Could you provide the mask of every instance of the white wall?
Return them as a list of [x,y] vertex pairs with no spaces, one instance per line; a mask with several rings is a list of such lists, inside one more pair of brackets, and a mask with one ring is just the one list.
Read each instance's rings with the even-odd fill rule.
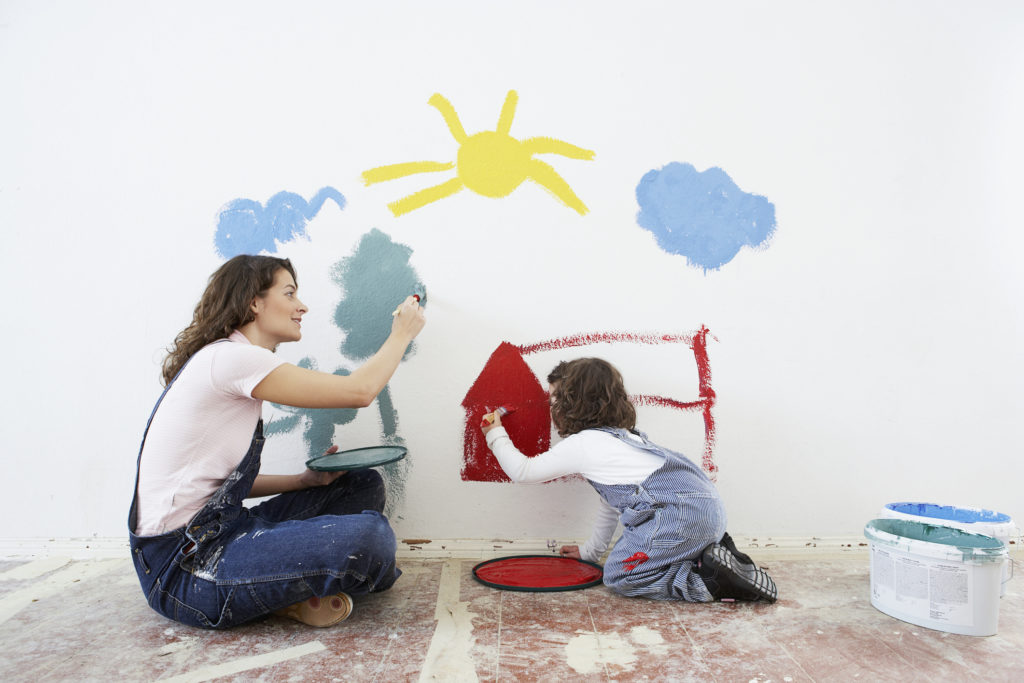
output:
[[[1022,411],[1022,227],[1018,204],[1024,182],[1024,7],[1019,3],[886,2],[514,2],[251,3],[5,2],[0,9],[0,199],[3,363],[0,386],[3,539],[123,536],[139,440],[159,387],[161,351],[187,322],[207,277],[223,260],[213,245],[221,208],[239,197],[264,202],[283,190],[309,198],[324,186],[341,191],[346,207],[328,202],[308,225],[308,237],[277,245],[296,265],[308,314],[302,342],[279,350],[292,361],[311,355],[327,371],[344,364],[332,315],[341,293],[329,272],[374,227],[413,250],[410,262],[428,289],[428,326],[391,386],[409,456],[393,520],[400,538],[565,538],[586,536],[596,496],[580,481],[530,487],[461,481],[465,394],[499,343],[528,344],[587,332],[686,333],[708,326],[717,433],[714,455],[734,534],[793,536],[855,535],[886,501],[912,500],[985,506],[1024,520],[1018,419]],[[593,162],[542,154],[590,209],[582,217],[530,180],[503,199],[462,192],[396,218],[386,204],[453,176],[451,171],[363,186],[363,170],[403,161],[455,161],[457,144],[428,98],[439,92],[451,102],[468,134],[495,128],[507,91],[519,93],[512,137],[552,136],[597,152]],[[723,169],[741,189],[773,203],[777,228],[768,243],[707,271],[664,249],[637,222],[637,186],[644,174],[674,161]],[[696,400],[696,372],[690,350],[680,345],[605,344],[527,356],[539,378],[560,358],[600,354],[621,365],[630,391]],[[641,428],[699,459],[704,440],[698,415],[644,407]],[[300,433],[272,437],[265,452],[266,471],[297,472],[306,456]],[[372,411],[336,433],[343,448],[378,443],[382,434]]]

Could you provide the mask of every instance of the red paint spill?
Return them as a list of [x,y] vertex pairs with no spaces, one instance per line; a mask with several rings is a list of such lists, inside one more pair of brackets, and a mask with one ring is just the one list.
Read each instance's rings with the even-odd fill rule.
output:
[[642,552],[637,552],[622,561],[625,571],[631,571],[641,564],[649,560],[649,556]]
[[705,430],[705,441],[701,467],[713,481],[717,478],[718,468],[714,461],[716,427],[712,410],[717,397],[711,385],[711,373],[707,350],[708,329],[703,326],[694,334],[657,334],[602,332],[575,335],[528,345],[516,346],[504,341],[494,352],[461,403],[466,411],[466,425],[464,439],[464,457],[461,475],[464,481],[509,482],[486,445],[486,441],[479,429],[483,416],[502,405],[517,407],[517,414],[502,421],[519,450],[529,457],[545,452],[550,446],[551,422],[546,392],[523,359],[524,355],[545,351],[604,343],[685,344],[692,349],[697,368],[698,400],[682,401],[670,397],[639,395],[630,397],[637,405],[650,405],[683,411],[698,411],[702,414]]
[[474,567],[474,576],[486,583],[519,588],[548,588],[573,587],[591,583],[600,580],[603,574],[601,568],[572,558],[548,556],[520,556],[488,561]]

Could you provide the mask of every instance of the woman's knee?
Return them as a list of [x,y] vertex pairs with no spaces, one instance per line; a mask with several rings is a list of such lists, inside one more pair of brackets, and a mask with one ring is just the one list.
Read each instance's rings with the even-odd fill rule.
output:
[[374,469],[367,469],[351,472],[335,481],[335,485],[341,489],[345,498],[350,499],[358,499],[359,503],[358,507],[362,510],[372,510],[378,512],[383,512],[386,502],[386,487],[382,475]]
[[382,554],[394,555],[397,547],[397,542],[394,532],[387,519],[378,512],[367,510],[359,515],[360,522],[363,526],[362,540],[364,545],[377,551]]
[[351,473],[351,476],[355,476],[358,483],[358,487],[372,493],[378,493],[383,501],[386,491],[384,479],[380,472],[374,469],[366,469],[357,472]]

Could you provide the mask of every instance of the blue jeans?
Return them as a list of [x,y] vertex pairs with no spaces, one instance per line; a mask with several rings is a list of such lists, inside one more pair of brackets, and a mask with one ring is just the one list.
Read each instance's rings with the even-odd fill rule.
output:
[[137,574],[150,607],[164,616],[187,625],[220,629],[243,623],[314,596],[325,597],[342,591],[354,595],[387,590],[401,573],[395,566],[396,538],[383,514],[385,492],[382,477],[372,469],[343,474],[330,485],[281,494],[250,509],[241,506],[258,472],[263,441],[261,422],[245,459],[186,526],[157,536],[135,536],[136,500],[129,515],[130,542]]

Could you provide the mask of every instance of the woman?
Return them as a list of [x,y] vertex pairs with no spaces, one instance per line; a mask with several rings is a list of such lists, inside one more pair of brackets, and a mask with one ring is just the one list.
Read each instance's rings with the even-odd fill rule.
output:
[[[394,313],[391,334],[374,356],[347,377],[304,369],[279,359],[273,352],[280,343],[299,340],[305,307],[298,298],[295,272],[289,260],[266,256],[239,255],[226,262],[211,277],[189,326],[177,336],[163,365],[164,392],[153,411],[140,449],[135,495],[128,518],[134,564],[149,603],[158,612],[181,623],[208,628],[225,628],[276,612],[316,626],[328,626],[346,618],[353,608],[350,596],[388,589],[397,578],[395,537],[383,514],[385,494],[382,478],[374,469],[350,473],[305,471],[296,475],[259,475],[263,441],[261,411],[263,401],[305,408],[355,408],[369,406],[392,376],[409,344],[425,325],[423,311],[411,296]],[[276,496],[251,508],[242,507],[244,497]]]

